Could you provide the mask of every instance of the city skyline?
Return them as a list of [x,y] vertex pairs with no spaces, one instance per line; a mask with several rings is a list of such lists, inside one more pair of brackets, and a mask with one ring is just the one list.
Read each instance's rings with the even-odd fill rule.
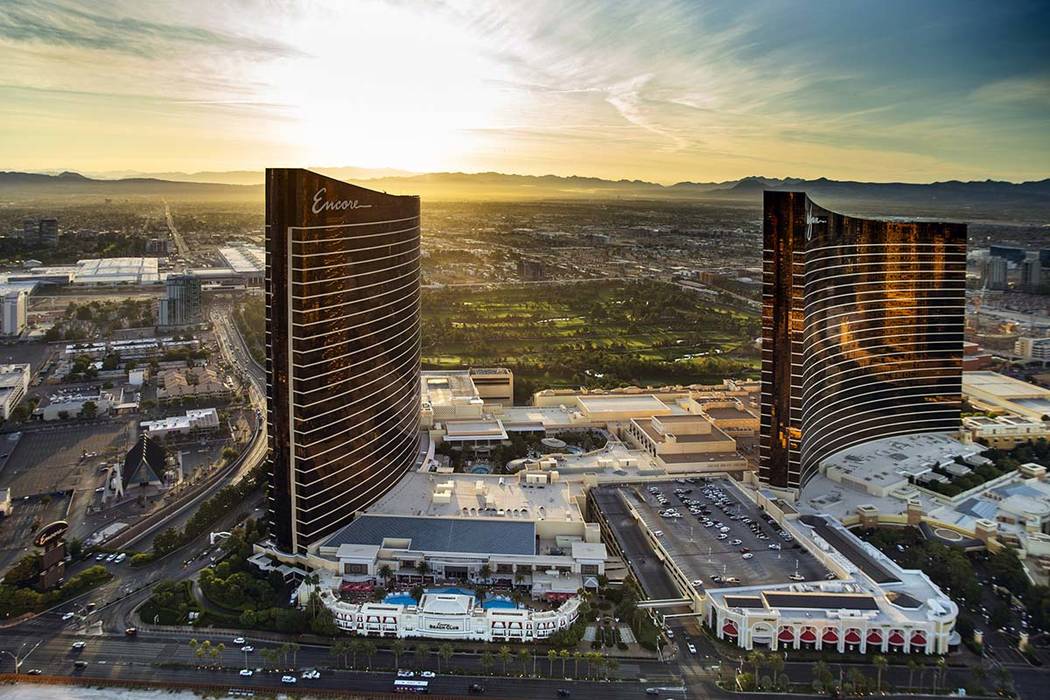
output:
[[[141,5],[115,0],[87,7],[67,2],[27,2],[0,7],[0,43],[7,59],[0,73],[6,169],[109,171],[219,170],[324,164],[427,171],[488,171],[642,179],[660,182],[726,180],[750,175],[920,182],[951,179],[1033,180],[1046,177],[1048,99],[1046,9],[1035,3],[986,4],[934,2],[915,7],[904,3],[785,5],[682,2],[552,5],[446,3],[410,6],[392,2],[266,6],[249,2]],[[158,141],[180,144],[178,149],[157,149]]]

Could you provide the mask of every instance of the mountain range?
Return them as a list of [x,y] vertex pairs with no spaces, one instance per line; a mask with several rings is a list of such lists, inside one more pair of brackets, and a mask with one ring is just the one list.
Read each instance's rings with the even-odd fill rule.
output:
[[[1000,181],[949,181],[924,184],[842,181],[826,179],[775,178],[756,176],[721,182],[680,182],[669,186],[640,180],[613,180],[575,176],[532,176],[490,172],[470,173],[443,172],[419,174],[402,171],[319,167],[315,170],[336,178],[353,180],[369,188],[400,194],[420,194],[424,199],[460,201],[505,201],[555,199],[584,200],[678,200],[718,203],[728,206],[759,207],[763,189],[788,189],[805,191],[820,204],[849,213],[890,216],[934,216],[957,220],[996,220],[1044,224],[1050,220],[1050,179],[1020,183]],[[226,200],[259,200],[263,197],[262,171],[235,171],[192,173],[141,173],[134,176],[106,179],[69,172],[54,174],[0,171],[0,202],[30,199],[96,197],[163,197],[173,199]]]

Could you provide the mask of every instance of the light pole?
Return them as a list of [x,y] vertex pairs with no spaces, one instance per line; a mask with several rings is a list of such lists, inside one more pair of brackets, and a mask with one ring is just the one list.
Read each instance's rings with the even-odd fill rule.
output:
[[23,643],[19,648],[18,652],[13,652],[6,650],[0,650],[0,653],[6,654],[12,658],[15,664],[15,675],[19,674],[21,665],[44,640],[40,640],[30,650],[23,655],[20,655],[22,650],[27,643]]

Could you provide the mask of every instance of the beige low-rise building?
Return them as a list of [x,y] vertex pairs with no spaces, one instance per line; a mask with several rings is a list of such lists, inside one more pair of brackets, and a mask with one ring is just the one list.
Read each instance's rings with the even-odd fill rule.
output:
[[1009,450],[1020,444],[1050,437],[1050,426],[1043,421],[1011,415],[991,416],[970,416],[962,419],[963,426],[972,439],[994,448]]
[[230,388],[221,379],[215,371],[207,367],[194,367],[192,368],[163,370],[158,376],[157,399],[162,402],[176,401],[183,399],[219,398],[230,396]]
[[745,462],[736,451],[736,441],[700,414],[654,416],[648,420],[631,420],[622,431],[623,438],[630,444],[644,450],[654,457],[658,464],[669,471],[714,471],[741,468],[739,464]]

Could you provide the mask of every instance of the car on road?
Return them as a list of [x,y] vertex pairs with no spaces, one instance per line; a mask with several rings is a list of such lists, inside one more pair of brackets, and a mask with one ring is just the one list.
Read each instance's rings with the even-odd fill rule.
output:
[[776,551],[780,551],[781,549],[781,545],[777,543],[769,543],[771,544],[767,545],[768,549]]
[[789,580],[796,581],[804,581],[805,577],[800,574],[796,573],[794,573],[789,576]]
[[665,632],[666,636],[670,639],[674,639],[674,631],[669,628],[665,628]]
[[746,560],[746,559],[750,559],[754,556],[752,553],[748,552],[743,554],[742,553],[742,558]]
[[414,671],[408,670],[397,670],[397,678],[412,678],[416,675]]
[[125,635],[129,637],[133,637],[137,636],[137,628],[131,627],[126,629],[125,630]]
[[108,562],[113,562],[115,559],[117,555],[116,553],[112,553],[107,556],[106,555],[105,561]]
[[75,617],[75,613],[71,611],[64,614],[63,614],[61,619],[64,621],[67,621]]
[[557,688],[557,696],[560,697],[567,697],[571,695],[571,692],[567,689],[563,688],[559,688],[558,690]]
[[245,653],[249,653],[254,652],[254,647],[251,645],[243,645],[240,650]]
[[95,561],[100,562],[105,560],[107,556],[105,552],[104,552],[97,554],[95,557]]
[[687,642],[687,648],[690,654],[697,654],[696,649],[692,642]]
[[702,579],[696,579],[691,581],[691,585],[697,588],[702,587],[703,583]]
[[432,671],[424,670],[419,673],[420,676],[424,678],[435,678],[436,674]]
[[661,537],[664,535],[663,534],[662,530],[656,530],[652,533],[657,537]]
[[41,669],[36,668],[32,668],[27,671],[28,676],[29,675],[41,675],[42,673]]
[[243,645],[247,642],[246,641],[244,637],[238,637],[234,638],[233,643],[239,645]]
[[649,695],[658,695],[659,693],[658,689],[654,688],[647,688],[646,690],[646,694]]
[[76,669],[82,669],[86,668],[88,664],[87,661],[82,660],[78,660],[74,662],[74,665]]
[[127,554],[122,552],[115,557],[114,562],[115,564],[119,564],[123,562],[126,558]]
[[251,677],[254,673],[252,669],[244,668],[239,671],[239,675],[243,677]]
[[315,669],[305,670],[301,675],[302,679],[318,679],[322,676],[319,671]]
[[284,675],[281,679],[281,683],[290,685],[292,684],[296,684],[298,679],[292,675]]
[[469,685],[468,690],[469,692],[475,694],[482,694],[485,692],[484,687],[479,684],[476,683]]
[[81,650],[85,648],[87,642],[81,641],[77,641],[72,644],[71,649],[76,650]]

